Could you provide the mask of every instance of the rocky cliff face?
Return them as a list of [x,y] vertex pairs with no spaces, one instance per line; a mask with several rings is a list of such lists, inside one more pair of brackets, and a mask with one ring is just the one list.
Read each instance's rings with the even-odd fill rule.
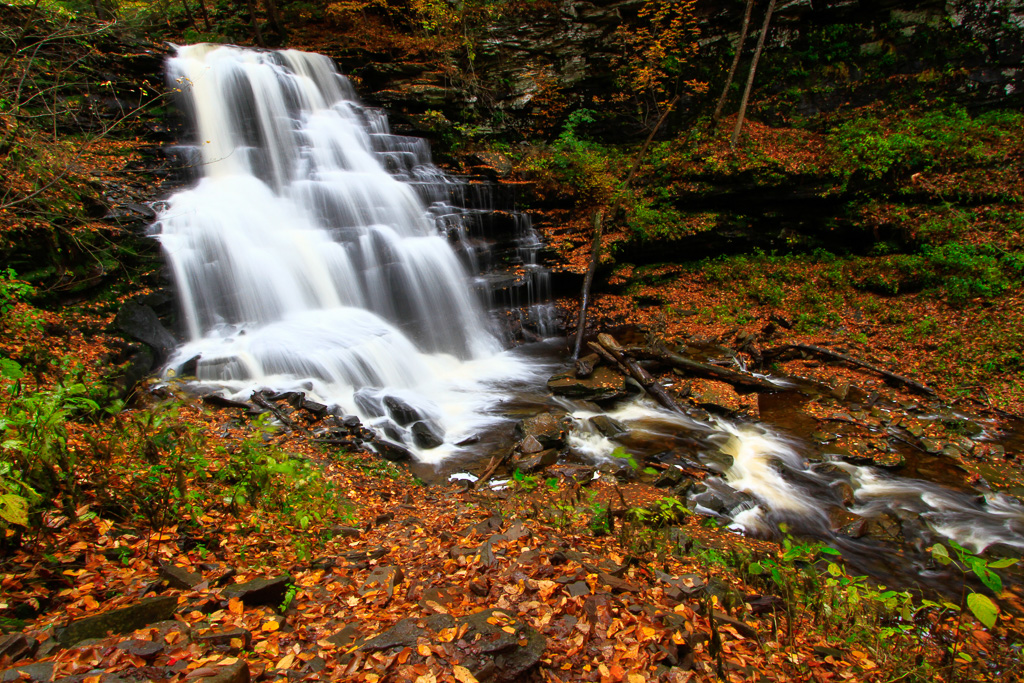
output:
[[[976,106],[1019,105],[1024,87],[1024,0],[918,0],[912,3],[889,0],[783,0],[777,6],[759,73],[753,115],[770,121],[896,98],[910,101],[934,94]],[[615,93],[614,57],[622,50],[618,30],[634,21],[643,0],[565,0],[537,4],[533,10],[501,18],[470,36],[472,47],[446,64],[373,62],[354,69],[367,85],[367,95],[397,114],[397,121],[423,133],[436,133],[450,121],[474,121],[480,132],[520,130],[535,133],[560,122],[561,115]],[[701,38],[700,58],[692,67],[693,77],[710,83],[709,99],[715,97],[736,42],[744,6],[741,0],[701,0],[697,6]],[[752,52],[765,3],[755,8],[745,54]],[[706,101],[693,98],[685,108],[694,114]]]

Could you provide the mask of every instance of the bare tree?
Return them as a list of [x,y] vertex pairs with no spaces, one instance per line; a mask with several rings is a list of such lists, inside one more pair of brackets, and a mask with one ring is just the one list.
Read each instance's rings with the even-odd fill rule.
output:
[[746,0],[746,4],[740,33],[735,48],[735,54],[726,80],[712,117],[713,121],[717,123],[720,117],[728,96],[728,91],[731,86],[741,58],[743,47],[747,37],[754,0]]
[[264,40],[257,16],[254,0],[246,0],[246,4],[257,45],[261,47],[266,47],[266,44]]
[[769,28],[772,14],[777,0],[770,0],[752,60],[745,88],[742,97],[736,125],[730,143],[730,149],[735,150],[741,131],[750,94],[755,76],[757,66]]

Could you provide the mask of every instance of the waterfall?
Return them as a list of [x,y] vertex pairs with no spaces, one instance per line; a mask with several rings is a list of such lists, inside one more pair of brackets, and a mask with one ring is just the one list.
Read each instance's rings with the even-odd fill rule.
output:
[[[197,184],[169,198],[153,226],[173,272],[188,340],[171,359],[168,372],[195,358],[197,378],[245,399],[254,389],[300,390],[378,428],[428,462],[437,462],[456,450],[454,444],[495,419],[488,411],[499,396],[498,385],[532,377],[530,365],[503,349],[465,268],[478,260],[458,210],[448,202],[459,186],[431,164],[425,141],[392,135],[383,113],[359,105],[350,84],[325,56],[295,51],[255,51],[230,46],[198,45],[179,48],[168,64],[169,76],[196,131],[196,145],[183,148],[199,176]],[[446,442],[438,448],[416,448],[408,419],[393,420],[396,401],[414,409],[415,417]]]

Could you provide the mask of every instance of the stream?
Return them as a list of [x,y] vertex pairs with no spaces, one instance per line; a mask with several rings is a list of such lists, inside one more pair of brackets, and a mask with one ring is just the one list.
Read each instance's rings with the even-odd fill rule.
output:
[[[743,422],[710,415],[670,413],[636,393],[600,404],[552,396],[545,383],[568,366],[546,270],[537,261],[542,242],[508,190],[492,184],[446,175],[432,163],[426,141],[392,134],[384,112],[360,104],[348,80],[324,56],[294,51],[257,51],[228,46],[182,46],[168,61],[168,75],[196,136],[174,150],[195,173],[195,184],[164,201],[152,230],[166,255],[178,294],[185,340],[167,364],[166,376],[194,376],[193,386],[245,401],[255,390],[300,391],[340,416],[356,416],[383,440],[407,452],[424,479],[445,477],[514,444],[517,421],[540,412],[556,413],[570,428],[561,459],[586,465],[625,465],[614,453],[620,448],[671,473],[698,469],[710,474],[700,483],[670,482],[687,506],[743,533],[772,538],[783,523],[796,533],[826,540],[858,567],[877,576],[905,576],[905,583],[929,583],[933,578],[925,547],[950,538],[976,551],[995,548],[1010,555],[1024,551],[1024,507],[1010,494],[958,485],[959,477],[928,476],[928,464],[906,468],[923,478],[906,478],[857,462],[811,436],[814,420],[800,422],[800,395],[779,379],[780,394],[762,396],[762,422]],[[594,422],[601,415],[620,427],[610,433]]]

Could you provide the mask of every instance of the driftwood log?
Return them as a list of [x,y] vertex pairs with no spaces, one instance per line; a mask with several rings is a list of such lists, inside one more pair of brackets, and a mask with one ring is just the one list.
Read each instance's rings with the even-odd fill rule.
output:
[[810,354],[830,360],[843,362],[872,371],[890,380],[903,385],[916,392],[931,396],[935,396],[935,391],[928,387],[916,381],[906,377],[889,371],[848,355],[813,345],[801,344],[787,344],[762,351],[762,357],[766,360],[780,357],[789,353],[800,352]]
[[764,379],[756,377],[750,374],[699,362],[670,352],[662,347],[655,348],[642,348],[629,350],[633,355],[646,360],[653,360],[677,368],[690,374],[728,383],[736,387],[740,387],[751,390],[776,392],[782,390],[778,386]]
[[638,364],[636,360],[627,354],[624,348],[609,334],[598,334],[598,344],[590,343],[590,347],[603,356],[612,358],[621,369],[639,383],[647,393],[666,409],[683,414],[684,410],[657,382],[651,375]]

